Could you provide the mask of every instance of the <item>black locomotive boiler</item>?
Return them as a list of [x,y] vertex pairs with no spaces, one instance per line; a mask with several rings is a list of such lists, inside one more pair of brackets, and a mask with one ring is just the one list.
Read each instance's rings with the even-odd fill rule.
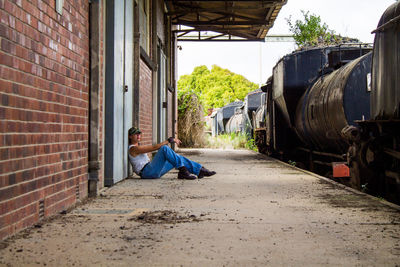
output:
[[[297,147],[298,153],[296,159],[301,158],[301,162],[307,166],[310,170],[315,171],[327,176],[338,176],[332,170],[332,163],[346,161],[343,155],[347,152],[349,145],[341,134],[343,128],[356,124],[356,120],[365,120],[370,118],[369,105],[370,107],[370,88],[369,84],[371,72],[371,66],[372,52],[352,61],[331,73],[318,78],[316,82],[308,88],[298,103],[295,115],[295,130],[302,143]],[[350,185],[355,181],[347,179]],[[344,176],[350,176],[349,173]]]

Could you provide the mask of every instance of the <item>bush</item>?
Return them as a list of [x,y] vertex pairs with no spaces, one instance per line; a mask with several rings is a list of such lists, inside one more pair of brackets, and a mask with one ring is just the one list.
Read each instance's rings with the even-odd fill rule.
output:
[[217,137],[208,136],[206,146],[209,148],[231,149],[249,149],[254,151],[258,151],[258,150],[254,143],[254,139],[248,139],[246,135],[240,134],[230,133],[232,134],[224,134],[216,136]]
[[205,125],[203,113],[203,109],[199,102],[199,99],[195,93],[186,93],[178,96],[178,137],[182,142],[181,147],[203,147],[205,142],[204,139],[204,129]]
[[347,42],[359,42],[359,40],[354,38],[343,37],[340,35],[335,33],[335,31],[330,29],[327,24],[322,22],[320,16],[301,10],[303,16],[303,20],[297,20],[292,23],[291,16],[288,18],[286,20],[290,30],[293,34],[296,44],[301,48],[307,47],[320,46],[335,45]]

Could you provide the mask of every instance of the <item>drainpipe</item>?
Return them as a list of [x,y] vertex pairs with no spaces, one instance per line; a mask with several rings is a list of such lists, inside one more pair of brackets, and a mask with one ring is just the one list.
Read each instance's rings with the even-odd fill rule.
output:
[[100,29],[99,25],[100,11],[100,4],[101,0],[91,0],[89,3],[89,40],[90,44],[89,55],[89,61],[90,71],[89,75],[90,79],[89,88],[89,156],[88,172],[89,174],[88,183],[88,191],[89,197],[97,196],[100,166],[99,155],[99,92],[100,86],[99,79],[100,75],[99,58],[99,45]]

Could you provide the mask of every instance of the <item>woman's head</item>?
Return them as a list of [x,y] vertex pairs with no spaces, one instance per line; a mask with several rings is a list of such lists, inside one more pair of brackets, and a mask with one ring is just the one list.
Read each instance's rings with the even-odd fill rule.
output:
[[131,143],[135,143],[140,141],[141,136],[141,132],[139,128],[137,127],[133,127],[129,129],[128,133],[128,137]]

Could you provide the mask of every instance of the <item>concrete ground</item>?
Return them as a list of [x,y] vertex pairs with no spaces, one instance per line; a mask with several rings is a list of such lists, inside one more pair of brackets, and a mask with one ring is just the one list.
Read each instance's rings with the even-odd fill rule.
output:
[[99,197],[88,202],[63,215],[43,223],[0,244],[0,266],[323,266],[396,266],[400,264],[400,215],[398,207],[327,181],[323,178],[300,170],[251,151],[239,150],[182,150],[182,154],[218,172],[215,176],[192,181],[176,179],[176,170],[159,179],[153,180],[129,179],[103,191]]

